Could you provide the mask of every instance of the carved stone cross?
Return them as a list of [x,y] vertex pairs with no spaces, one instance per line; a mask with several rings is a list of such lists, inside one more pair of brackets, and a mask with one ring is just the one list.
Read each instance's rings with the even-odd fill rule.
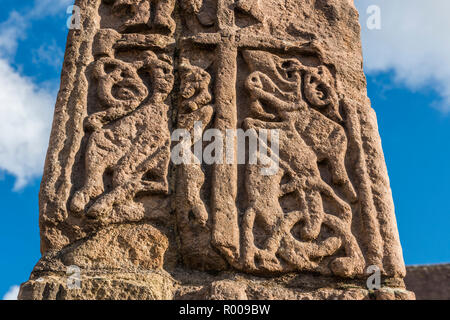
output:
[[[51,138],[40,195],[41,258],[28,281],[21,286],[20,299],[367,299],[374,297],[389,299],[411,299],[413,294],[405,290],[403,279],[405,272],[390,188],[374,113],[366,94],[356,9],[351,1],[242,0],[76,0],[81,12],[81,30],[70,31]],[[218,163],[173,161],[178,146],[207,151],[217,131],[226,137],[228,129],[245,132],[243,148],[237,135],[232,140],[233,158]],[[239,153],[249,151],[257,133],[272,132],[263,146],[278,164],[277,170],[271,175],[260,174],[264,164],[238,161]],[[379,276],[381,287],[368,286],[369,280]]]
[[[239,8],[250,8],[254,10],[247,10],[247,14],[253,17],[254,11],[260,10],[258,1],[254,1],[252,7],[245,4],[253,1],[242,1],[236,4],[234,0],[217,0],[217,22],[218,32],[212,33],[199,33],[184,39],[202,46],[215,46],[217,72],[214,92],[216,102],[214,107],[215,111],[215,119],[214,128],[221,130],[225,136],[227,129],[238,129],[236,97],[236,83],[238,71],[237,60],[239,49],[259,49],[285,51],[289,50],[299,52],[315,52],[312,44],[305,41],[301,43],[293,43],[275,38],[267,34],[260,35],[254,34],[250,31],[235,25],[235,11]],[[234,163],[215,164],[212,174],[212,218],[214,222],[212,236],[212,241],[217,248],[225,253],[232,260],[239,259],[240,252],[240,245],[238,219],[238,213],[235,205],[237,193],[237,184],[233,181],[237,181],[237,152],[234,152]],[[223,181],[230,181],[233,183],[223,183]],[[262,24],[261,20],[255,23]],[[236,142],[234,149],[237,150]]]
[[[200,33],[190,38],[194,43],[202,45],[215,45],[217,58],[217,74],[215,88],[215,96],[216,102],[215,107],[216,117],[214,127],[224,132],[228,129],[237,129],[237,121],[236,91],[237,67],[237,56],[239,48],[254,46],[259,39],[239,28],[235,24],[234,13],[235,9],[234,0],[218,0],[217,7],[217,24],[219,29],[219,33]],[[235,204],[237,193],[237,185],[233,183],[223,183],[223,181],[237,181],[237,160],[235,151],[235,164],[215,164],[211,178],[214,188],[212,194],[212,206],[214,224],[212,238],[214,245],[220,250],[226,252],[228,256],[235,258],[239,257],[239,240],[237,210]]]

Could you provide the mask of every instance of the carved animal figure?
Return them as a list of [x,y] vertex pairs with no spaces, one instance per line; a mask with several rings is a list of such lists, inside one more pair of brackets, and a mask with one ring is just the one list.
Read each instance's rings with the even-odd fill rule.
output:
[[[181,250],[184,263],[189,267],[202,270],[223,270],[227,268],[227,263],[211,245],[211,221],[206,204],[201,195],[205,180],[205,176],[200,162],[191,162],[178,164],[176,186],[176,209],[177,225]],[[191,139],[186,147],[190,149],[194,145],[201,147],[203,130],[210,124],[214,111],[213,107],[210,103],[212,99],[209,89],[211,78],[210,74],[200,67],[193,65],[186,59],[182,58],[179,67],[181,80],[179,110],[177,128],[186,130],[190,135]]]
[[[344,164],[346,146],[345,133],[340,126],[309,106],[302,98],[302,69],[291,60],[281,60],[265,53],[265,62],[251,60],[263,56],[246,53],[246,59],[253,68],[258,63],[266,67],[252,73],[247,79],[246,86],[251,95],[254,118],[245,119],[245,128],[280,129],[279,156],[281,172],[271,177],[261,175],[257,169],[248,166],[247,175],[247,194],[249,201],[249,207],[244,217],[244,238],[246,242],[247,251],[244,255],[247,265],[254,270],[280,271],[282,267],[277,255],[291,264],[291,268],[311,270],[317,267],[316,261],[333,254],[341,247],[345,249],[346,257],[334,259],[331,265],[333,273],[343,276],[350,276],[363,270],[364,261],[360,249],[350,229],[352,213],[350,206],[338,196],[330,186],[322,180],[317,162],[326,157],[332,164],[331,169],[345,170],[334,175],[336,181],[348,180]],[[298,210],[291,212],[283,212],[279,202],[281,197],[291,194],[296,199]],[[254,236],[255,223],[262,228],[267,237],[262,247],[256,248]],[[322,241],[311,241],[318,239],[323,223],[333,231],[335,235]],[[332,214],[325,213],[321,199],[325,196],[331,200],[336,211]],[[297,223],[301,223],[300,240],[293,236],[291,231]],[[318,94],[310,92],[310,98]],[[322,100],[324,96],[315,97]],[[350,194],[353,189],[347,189]],[[281,85],[276,86],[275,81]]]
[[[330,84],[322,80],[328,78],[323,67],[313,68],[304,66],[296,59],[284,59],[259,51],[245,51],[244,56],[254,72],[248,77],[246,85],[252,97],[252,111],[257,118],[271,120],[284,120],[293,121],[298,131],[307,144],[316,154],[318,162],[326,161],[334,184],[342,186],[344,192],[350,202],[356,201],[357,196],[348,176],[345,166],[345,158],[347,150],[347,137],[343,127],[336,121],[343,120],[339,114],[337,98]],[[305,98],[312,106],[324,110],[325,115],[305,104],[305,100],[302,92],[305,92]],[[265,111],[263,107],[270,108],[275,104],[279,106],[270,113]],[[289,112],[294,110],[300,111],[295,113]]]
[[[183,60],[180,65],[181,79],[181,85],[180,92],[182,99],[180,106],[180,112],[178,118],[178,128],[187,130],[193,140],[191,144],[202,143],[202,136],[201,134],[210,122],[213,114],[213,107],[209,104],[212,99],[209,89],[211,77],[206,71],[198,67],[191,65],[188,60]],[[185,193],[182,197],[186,203],[181,207],[191,210],[197,222],[205,226],[208,219],[208,213],[202,200],[200,194],[205,178],[201,165],[193,161],[188,164],[181,164],[179,175],[180,183],[180,189]],[[201,130],[200,136],[196,136],[194,126],[196,122],[202,125],[196,130]]]
[[[146,60],[133,63],[128,63],[108,57],[101,58],[93,63],[93,76],[98,84],[97,93],[99,104],[107,109],[88,116],[85,126],[87,130],[92,132],[89,138],[85,156],[85,183],[74,195],[70,204],[71,211],[83,212],[90,202],[94,202],[87,211],[88,216],[98,218],[107,215],[115,205],[132,200],[137,193],[147,192],[154,193],[168,193],[167,173],[169,161],[170,135],[167,126],[166,112],[168,108],[164,101],[171,90],[173,85],[172,67],[167,57],[158,58],[154,53],[148,51]],[[147,98],[149,91],[138,74],[137,70],[148,73],[152,81],[152,96]],[[104,175],[111,176],[111,186],[105,191]]]

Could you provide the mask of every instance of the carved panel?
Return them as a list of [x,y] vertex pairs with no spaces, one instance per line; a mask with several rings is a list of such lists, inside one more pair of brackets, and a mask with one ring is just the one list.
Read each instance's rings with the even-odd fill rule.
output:
[[[85,11],[81,12],[83,31],[72,31],[72,45],[80,50],[79,60],[71,61],[70,51],[65,63],[74,63],[77,67],[77,75],[63,74],[63,78],[76,77],[80,79],[71,95],[66,98],[67,109],[57,110],[55,117],[62,116],[67,124],[52,137],[67,136],[66,141],[52,141],[53,146],[61,149],[49,151],[49,157],[59,156],[64,171],[46,169],[46,181],[41,192],[41,214],[43,241],[43,250],[55,250],[94,232],[108,224],[141,221],[148,219],[167,220],[169,208],[170,122],[171,102],[169,98],[174,86],[174,40],[175,22],[173,18],[174,1],[157,1],[101,0],[90,4],[78,3]],[[60,92],[59,100],[63,98],[64,92]]]
[[[80,0],[76,2],[82,9],[82,30],[71,31],[52,135],[40,197],[42,241],[43,252],[55,251],[118,224],[149,224],[170,239],[166,254],[171,257],[170,266],[217,272],[226,270],[266,276],[305,271],[350,278],[363,276],[366,265],[378,265],[385,275],[398,276],[404,272],[391,195],[374,116],[361,86],[362,71],[355,56],[346,57],[352,62],[344,66],[334,44],[344,40],[334,38],[335,20],[318,10],[313,22],[300,27],[299,20],[308,18],[307,11],[316,10],[311,2],[267,0],[98,0]],[[229,146],[234,152],[230,161],[208,163],[196,157],[194,150],[206,151],[211,147],[204,135],[210,128],[226,137],[230,129],[247,132],[246,140],[258,142],[257,163],[239,163],[240,154],[251,155],[251,146],[233,137]],[[171,160],[179,141],[171,141],[176,130],[184,130],[191,138],[186,147],[194,153],[192,163],[175,163]],[[260,174],[275,162],[278,168],[273,174]],[[264,159],[261,149],[268,149],[269,159]],[[260,132],[267,132],[266,140],[261,139]]]

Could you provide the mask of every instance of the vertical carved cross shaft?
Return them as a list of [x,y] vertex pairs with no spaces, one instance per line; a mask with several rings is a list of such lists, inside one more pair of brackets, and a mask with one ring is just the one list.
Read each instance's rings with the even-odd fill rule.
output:
[[[238,49],[243,48],[267,48],[285,50],[302,47],[291,43],[269,37],[263,37],[246,32],[235,25],[235,0],[219,0],[217,10],[219,33],[200,33],[188,39],[194,43],[200,45],[216,46],[217,64],[217,70],[215,90],[216,101],[215,106],[216,118],[214,126],[225,136],[227,129],[237,129],[237,121],[236,88]],[[235,139],[233,143],[234,151],[233,155],[234,159],[228,159],[222,164],[215,164],[212,177],[213,186],[212,195],[213,230],[212,235],[212,241],[215,246],[234,262],[238,260],[240,254],[238,216],[236,205],[237,189],[237,144]]]
[[[235,129],[237,124],[236,88],[237,68],[237,56],[238,48],[235,42],[235,36],[236,28],[234,24],[234,12],[232,8],[234,0],[218,0],[218,25],[221,32],[206,36],[199,34],[193,41],[197,43],[207,43],[216,45],[217,58],[218,64],[215,90],[216,102],[215,109],[216,113],[215,128],[221,131],[225,135],[227,129]],[[228,257],[239,258],[239,233],[236,204],[237,188],[236,183],[237,179],[236,151],[234,158],[231,163],[215,164],[212,179],[213,184],[212,197],[213,225],[212,241],[214,245]],[[237,145],[234,141],[234,151]]]

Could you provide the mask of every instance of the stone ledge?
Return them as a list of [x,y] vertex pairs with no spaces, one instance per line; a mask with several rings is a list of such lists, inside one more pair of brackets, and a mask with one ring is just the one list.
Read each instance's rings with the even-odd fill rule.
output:
[[[54,273],[47,273],[39,277],[35,277],[22,285],[19,296],[19,300],[126,300],[130,299],[149,300],[376,300],[407,300],[414,299],[414,294],[401,288],[384,287],[376,291],[370,291],[356,284],[352,285],[337,284],[313,288],[312,284],[322,284],[324,279],[317,279],[311,283],[314,276],[306,275],[304,280],[294,276],[270,279],[241,275],[223,274],[215,276],[199,272],[190,273],[181,271],[171,274],[161,271],[141,273],[104,273],[81,275],[81,289],[68,289],[68,276]],[[189,273],[191,279],[186,279]],[[301,283],[309,283],[308,286]]]

